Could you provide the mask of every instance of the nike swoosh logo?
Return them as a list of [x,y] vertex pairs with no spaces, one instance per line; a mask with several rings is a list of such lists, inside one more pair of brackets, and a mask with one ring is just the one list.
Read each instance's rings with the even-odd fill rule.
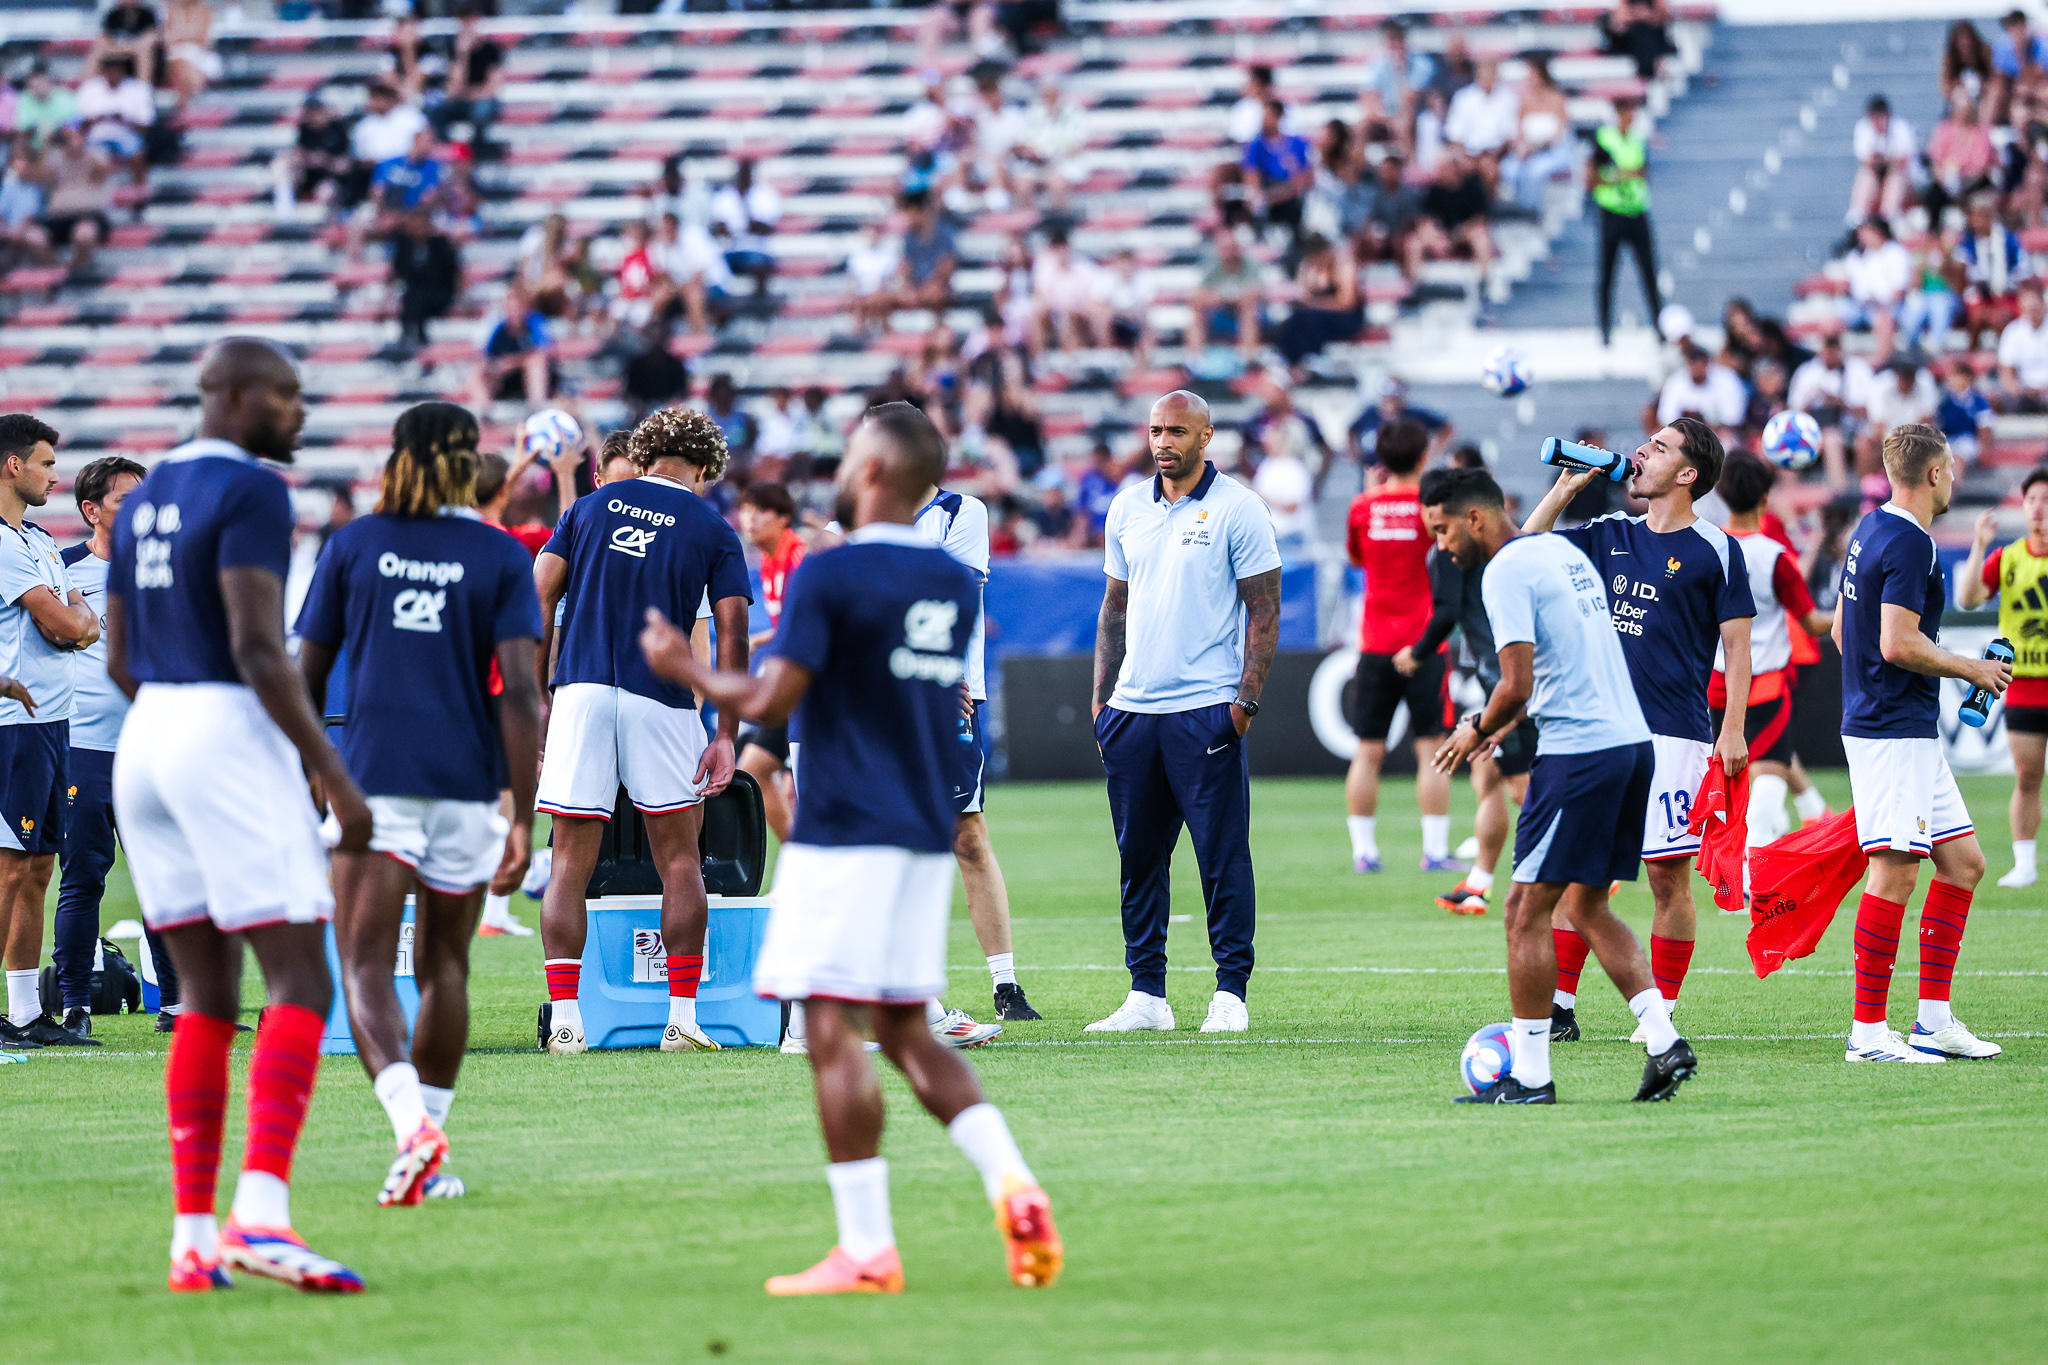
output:
[[1610,556],[1625,555],[1629,552],[1625,550],[1616,548],[1618,549],[1610,549]]
[[1214,755],[1221,752],[1225,749],[1229,747],[1227,743],[1206,750],[1207,755]]

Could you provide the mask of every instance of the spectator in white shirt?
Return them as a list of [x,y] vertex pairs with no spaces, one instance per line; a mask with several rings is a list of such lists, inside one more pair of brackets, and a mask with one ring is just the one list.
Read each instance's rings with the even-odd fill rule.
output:
[[1156,282],[1138,266],[1135,254],[1130,248],[1122,248],[1113,257],[1110,270],[1102,275],[1098,285],[1099,295],[1109,317],[1108,330],[1111,344],[1133,351],[1141,364],[1147,362],[1153,337],[1150,313],[1157,296]]
[[724,296],[734,280],[715,241],[702,227],[684,226],[674,213],[664,214],[646,253],[655,270],[667,280],[681,302],[690,328],[701,333],[710,334],[710,302]]
[[350,133],[350,152],[355,164],[343,178],[340,197],[343,208],[353,208],[368,197],[376,168],[384,162],[408,156],[419,133],[429,128],[428,120],[415,106],[402,102],[397,88],[379,80],[368,87],[366,111],[358,117]]
[[1024,118],[1022,138],[1013,149],[1016,166],[1017,189],[1020,196],[1040,189],[1053,210],[1062,212],[1067,208],[1071,187],[1084,173],[1077,160],[1087,145],[1086,123],[1079,108],[1065,100],[1057,83],[1048,80],[1039,89],[1039,100]]
[[1274,533],[1283,554],[1300,554],[1311,548],[1315,530],[1312,470],[1292,449],[1295,442],[1280,423],[1266,432],[1271,446],[1258,463],[1250,481],[1253,489],[1271,508]]
[[1822,429],[1822,461],[1830,487],[1848,486],[1848,446],[1861,430],[1874,374],[1868,364],[1859,357],[1846,356],[1842,334],[1837,330],[1823,337],[1818,355],[1802,364],[1792,375],[1787,396],[1787,407],[1811,415]]
[[101,59],[96,74],[80,83],[76,93],[77,115],[86,129],[87,145],[106,154],[111,160],[139,169],[146,149],[145,132],[155,121],[155,98],[152,88],[134,74],[133,58],[115,53]]
[[1997,350],[1999,376],[2009,410],[2038,413],[2048,410],[2048,308],[2041,283],[2028,279],[2019,288],[2020,316],[2007,325],[2001,334]]
[[[1267,104],[1278,99],[1274,70],[1269,64],[1253,64],[1248,68],[1243,93],[1231,108],[1228,125],[1230,141],[1240,147],[1261,135]],[[1299,118],[1290,111],[1283,115],[1280,132],[1285,135],[1301,135]]]
[[[757,413],[757,435],[753,451],[757,460],[786,459],[804,451],[807,422],[804,410],[789,388],[778,386],[770,391],[768,404]],[[768,477],[757,468],[754,475],[758,478]]]
[[1869,422],[1859,441],[1859,468],[1867,472],[1876,470],[1881,462],[1881,448],[1885,434],[1900,425],[1911,424],[1934,425],[1941,394],[1931,374],[1913,362],[1902,358],[1877,375],[1870,386],[1867,410]]
[[1501,84],[1498,78],[1498,63],[1490,60],[1477,64],[1474,82],[1460,89],[1451,99],[1445,119],[1444,133],[1447,141],[1461,147],[1474,158],[1494,156],[1516,139],[1520,128],[1521,102],[1519,92]]
[[1718,428],[1740,426],[1748,403],[1742,380],[1730,369],[1716,363],[1704,349],[1687,340],[1681,349],[1684,364],[1667,379],[1660,393],[1656,409],[1656,419],[1660,427],[1667,426],[1678,417],[1691,414]]
[[1101,296],[1101,270],[1071,248],[1066,228],[1057,225],[1048,233],[1046,245],[1033,264],[1033,298],[1037,322],[1032,339],[1035,346],[1049,342],[1065,350],[1099,344],[1107,339],[1109,315]]
[[713,199],[711,233],[723,244],[725,265],[731,272],[754,279],[756,295],[764,293],[775,264],[768,243],[783,210],[780,195],[771,184],[755,181],[753,158],[743,157],[737,160],[732,181],[719,189]]
[[974,136],[973,168],[976,186],[984,192],[988,209],[1004,212],[1015,201],[1017,182],[1012,173],[1016,147],[1025,139],[1026,127],[1024,111],[1004,97],[999,72],[984,69],[975,79],[975,94],[972,104]]
[[885,324],[893,302],[890,286],[901,265],[901,251],[898,241],[884,232],[884,220],[877,218],[869,221],[864,227],[859,241],[848,254],[845,267],[856,294],[854,309],[857,324],[862,332]]
[[1872,333],[1877,364],[1889,362],[1896,334],[1900,306],[1913,283],[1913,261],[1904,245],[1895,240],[1888,224],[1879,217],[1865,220],[1857,230],[1859,246],[1844,261],[1849,288],[1848,322],[1852,325],[1867,325]]
[[1902,212],[1907,194],[1912,189],[1913,167],[1919,152],[1916,136],[1908,121],[1893,115],[1885,96],[1875,95],[1868,102],[1865,115],[1855,125],[1851,139],[1858,168],[1845,221],[1853,225],[1862,223],[1877,214],[1890,221]]

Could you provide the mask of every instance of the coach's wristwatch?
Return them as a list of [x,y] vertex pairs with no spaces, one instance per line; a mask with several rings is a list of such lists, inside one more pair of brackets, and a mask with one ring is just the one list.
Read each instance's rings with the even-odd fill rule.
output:
[[1239,696],[1232,704],[1239,708],[1248,719],[1254,718],[1260,713],[1260,703],[1255,700],[1249,700]]

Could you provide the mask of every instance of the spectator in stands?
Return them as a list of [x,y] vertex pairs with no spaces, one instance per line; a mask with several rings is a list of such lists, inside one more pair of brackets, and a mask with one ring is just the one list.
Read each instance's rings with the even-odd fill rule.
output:
[[138,0],[119,0],[103,14],[99,35],[95,38],[88,56],[88,67],[97,70],[104,59],[110,56],[126,56],[134,73],[148,85],[154,86],[158,80],[162,55],[162,34],[157,13],[151,6]]
[[1996,351],[2005,410],[2028,413],[2048,412],[2048,308],[2040,281],[2028,279],[2018,287],[2019,314],[2001,333]]
[[1002,87],[1002,69],[993,65],[984,65],[973,73],[974,93],[970,102],[972,129],[971,177],[973,188],[983,194],[986,207],[993,211],[1006,211],[1016,201],[1015,150],[1025,135],[1026,112],[1006,97]]
[[1869,422],[1864,434],[1861,467],[1867,471],[1876,467],[1884,433],[1904,424],[1933,424],[1940,399],[1940,392],[1931,374],[1911,359],[1901,356],[1876,378],[1870,387],[1866,408]]
[[1289,314],[1281,325],[1274,344],[1292,371],[1299,369],[1305,360],[1331,343],[1352,340],[1361,333],[1364,323],[1363,296],[1359,284],[1354,254],[1347,244],[1341,247],[1318,235],[1303,240],[1301,263],[1295,277],[1296,296]]
[[1966,363],[1951,364],[1944,378],[1943,391],[1935,412],[1935,426],[1941,431],[1958,458],[1971,463],[1993,443],[1994,410],[1988,398],[1979,387],[1975,371]]
[[[711,376],[707,386],[703,411],[721,431],[734,466],[743,474],[753,458],[760,427],[754,415],[740,406],[736,387],[730,374],[719,373]],[[734,487],[745,483],[746,479],[736,475],[728,481]]]
[[1906,120],[1893,115],[1888,100],[1882,94],[1872,96],[1852,132],[1852,144],[1858,167],[1845,220],[1853,227],[1877,215],[1892,221],[1902,212],[1913,181],[1913,167],[1920,153],[1915,132]]
[[1472,260],[1484,279],[1495,257],[1489,217],[1493,200],[1478,164],[1453,147],[1442,157],[1429,186],[1421,195],[1420,213],[1408,237],[1408,278],[1418,278],[1423,262],[1456,258]]
[[1417,258],[1409,250],[1410,237],[1422,215],[1423,191],[1405,181],[1405,161],[1397,154],[1385,156],[1374,167],[1362,218],[1353,241],[1361,263],[1388,261],[1398,265],[1412,285]]
[[98,247],[105,241],[111,222],[113,169],[102,152],[87,145],[83,134],[77,127],[64,127],[53,134],[44,158],[49,188],[44,224],[51,246],[69,249],[68,268],[74,275],[86,272]]
[[[1612,344],[1613,278],[1624,245],[1635,258],[1651,326],[1656,327],[1663,308],[1650,215],[1650,198],[1647,175],[1648,140],[1636,125],[1639,100],[1628,95],[1615,99],[1615,122],[1597,129],[1586,171],[1587,189],[1599,213],[1598,279],[1596,289],[1597,312],[1603,348]],[[1626,0],[1618,14],[1625,16],[1635,9],[1657,10],[1657,4],[1638,5]]]
[[1031,484],[1036,497],[1026,505],[1026,513],[1036,536],[1026,548],[1030,553],[1057,553],[1087,545],[1087,520],[1079,514],[1068,496],[1065,477],[1056,466],[1046,466]]
[[1315,540],[1314,475],[1302,453],[1310,443],[1301,429],[1303,419],[1291,412],[1287,418],[1266,426],[1257,445],[1247,447],[1251,488],[1269,505],[1278,547],[1284,555],[1295,558],[1312,552]]
[[712,194],[701,179],[691,180],[685,172],[683,154],[675,154],[665,159],[657,179],[641,191],[648,199],[646,220],[651,228],[666,214],[674,214],[684,228],[696,227],[708,230],[711,220]]
[[53,79],[45,63],[39,59],[29,66],[23,89],[16,98],[15,127],[33,146],[42,147],[57,130],[75,124],[79,117],[75,98],[70,90]]
[[1788,407],[1787,398],[1788,377],[1786,371],[1774,360],[1760,358],[1754,362],[1749,392],[1742,425],[1747,439],[1757,438],[1770,418]]
[[903,264],[900,241],[885,236],[882,219],[872,219],[862,229],[860,239],[848,254],[845,269],[856,293],[853,308],[857,329],[862,332],[885,326],[894,304],[894,284]]
[[891,303],[891,308],[928,309],[941,314],[952,304],[952,278],[960,260],[956,236],[944,220],[930,193],[905,196],[903,206],[907,220],[900,247],[901,265]]
[[1097,438],[1090,450],[1088,466],[1079,479],[1075,501],[1076,507],[1085,520],[1087,544],[1101,545],[1109,506],[1122,487],[1121,474],[1111,448],[1106,441]]
[[[802,406],[793,391],[784,385],[771,388],[767,402],[757,411],[757,433],[755,449],[757,460],[781,462],[804,452],[804,415]],[[779,470],[757,470],[757,478],[780,478]]]
[[1187,340],[1188,346],[1198,352],[1215,342],[1235,341],[1239,352],[1248,358],[1256,353],[1260,342],[1260,315],[1263,287],[1260,268],[1247,254],[1235,230],[1220,226],[1209,235],[1212,254],[1191,297],[1192,313]]
[[1351,238],[1356,223],[1362,220],[1370,188],[1361,179],[1361,166],[1354,147],[1351,127],[1340,118],[1326,122],[1318,137],[1311,181],[1302,212],[1305,229],[1336,240]]
[[1992,42],[1991,64],[2000,78],[2007,98],[2026,67],[2048,68],[2048,38],[2032,33],[2029,18],[2023,10],[2013,9],[2000,20],[2001,36]]
[[1881,218],[1869,218],[1856,229],[1858,246],[1844,261],[1849,287],[1846,314],[1851,326],[1867,326],[1872,334],[1877,365],[1888,362],[1893,349],[1901,305],[1913,282],[1913,264],[1909,251],[1895,239],[1888,223]]
[[353,208],[369,197],[375,170],[384,163],[409,156],[419,134],[429,128],[426,119],[416,107],[401,101],[399,90],[381,79],[369,86],[365,111],[356,121],[350,132],[350,148],[353,164],[341,183],[339,202],[344,209]]
[[1094,263],[1073,250],[1065,226],[1055,226],[1048,232],[1043,249],[1037,254],[1032,270],[1034,315],[1037,320],[1030,342],[1034,354],[1045,346],[1067,349],[1106,344],[1109,317],[1101,291],[1102,273]]
[[1962,227],[1958,224],[1924,235],[1919,245],[1911,250],[1914,284],[1901,305],[1898,346],[1906,351],[1921,345],[1930,355],[1939,355],[1946,347],[1948,336],[1961,309],[1961,291],[1967,279],[1956,253]]
[[1110,268],[1099,281],[1101,300],[1107,320],[1107,339],[1110,344],[1133,352],[1140,364],[1147,364],[1154,338],[1151,313],[1158,294],[1157,283],[1138,264],[1135,252],[1126,246],[1113,256]]
[[[553,213],[521,234],[514,270],[531,295],[536,308],[551,319],[575,315],[583,288],[579,269],[582,258],[578,243],[572,238],[565,215]],[[628,257],[638,254],[637,268],[651,274],[645,250],[645,224],[627,223],[627,229],[640,228],[637,240],[629,240]],[[622,259],[621,274],[626,269]],[[643,280],[643,289],[650,281]]]
[[1405,420],[1418,422],[1429,435],[1431,444],[1426,459],[1435,457],[1448,447],[1456,431],[1447,418],[1434,411],[1409,404],[1406,382],[1389,374],[1379,385],[1377,398],[1364,409],[1347,430],[1348,453],[1367,471],[1377,465],[1376,447],[1380,432],[1395,422]]
[[712,330],[713,306],[722,303],[733,281],[722,253],[706,229],[687,226],[673,213],[664,213],[648,250],[659,279],[655,304],[656,316],[665,316],[678,303],[690,329],[708,336]]
[[1962,204],[1994,186],[1994,177],[1999,168],[1999,155],[1980,117],[1977,102],[1960,93],[1950,99],[1948,116],[1935,127],[1926,147],[1930,178],[1922,198],[1931,223],[1940,224],[1950,206]]
[[672,350],[667,325],[656,320],[642,325],[635,334],[637,345],[627,358],[622,370],[622,396],[629,424],[636,425],[653,411],[687,401],[691,392],[691,378],[686,362]]
[[986,432],[986,457],[1000,487],[1006,489],[1034,479],[1046,464],[1045,442],[1040,407],[1026,358],[1018,351],[1006,348],[993,357],[994,363],[983,380],[971,386],[966,413],[968,425]]
[[373,171],[372,184],[377,205],[384,212],[395,213],[433,205],[443,184],[445,169],[438,156],[435,134],[430,128],[422,127],[415,134],[405,154],[380,162]]
[[2017,235],[1996,220],[1994,196],[1985,192],[1972,199],[1967,210],[1966,229],[1958,243],[1957,255],[1965,270],[1964,322],[1970,348],[1977,348],[1984,333],[1998,334],[2018,313],[2018,286],[2032,274],[2028,258]]
[[712,207],[712,234],[723,246],[725,265],[733,274],[753,279],[757,296],[765,294],[767,281],[774,271],[774,259],[769,249],[769,239],[782,215],[782,197],[773,186],[755,179],[755,160],[744,155],[736,160],[732,181],[715,192]]
[[[1246,69],[1245,82],[1240,96],[1231,108],[1227,124],[1230,140],[1242,147],[1260,138],[1264,131],[1269,105],[1279,101],[1274,70],[1270,64],[1256,63]],[[1288,135],[1296,135],[1302,132],[1296,118],[1283,107],[1279,132]]]
[[1445,119],[1445,139],[1481,165],[1483,175],[1498,165],[1498,158],[1519,135],[1522,102],[1518,91],[1500,82],[1498,63],[1490,60],[1477,63],[1474,80],[1452,96]]
[[1551,182],[1569,178],[1576,156],[1568,99],[1552,74],[1547,54],[1534,54],[1528,60],[1529,79],[1520,94],[1520,112],[1517,127],[1501,170],[1501,179],[1521,207],[1540,214]]
[[482,6],[468,2],[457,9],[458,27],[449,48],[447,96],[433,109],[432,116],[437,133],[445,140],[454,140],[459,124],[469,125],[468,143],[475,158],[482,159],[487,155],[489,129],[501,112],[500,88],[505,59],[501,44],[481,31]]
[[47,177],[39,151],[24,137],[13,144],[4,178],[0,178],[0,276],[21,263],[43,260],[50,241],[42,223],[47,201]]
[[78,117],[86,129],[87,145],[104,153],[115,165],[126,167],[135,185],[145,184],[147,169],[148,131],[155,123],[155,95],[150,85],[135,74],[133,59],[123,54],[111,54],[102,58],[93,75],[80,83],[77,92]]
[[1681,344],[1682,366],[1665,381],[1655,406],[1655,426],[1647,428],[1652,431],[1669,424],[1680,416],[1692,415],[1717,428],[1739,427],[1744,420],[1748,398],[1741,380],[1732,370],[1715,362],[1707,351],[1689,340]]
[[1671,15],[1663,0],[1620,0],[1614,10],[1602,16],[1600,23],[1605,49],[1609,53],[1629,57],[1635,62],[1638,77],[1645,82],[1655,80],[1662,59],[1677,52],[1669,33]]
[[172,0],[166,12],[164,37],[169,83],[180,111],[185,109],[206,90],[208,84],[222,75],[222,63],[213,46],[213,15],[207,0]]
[[421,101],[426,98],[430,83],[429,64],[433,65],[435,77],[441,74],[439,58],[431,51],[422,33],[418,17],[410,12],[397,15],[391,37],[384,49],[382,75],[409,101]]
[[1303,137],[1283,131],[1285,109],[1276,99],[1267,103],[1258,136],[1245,143],[1240,163],[1248,186],[1254,191],[1258,209],[1267,225],[1286,229],[1292,235],[1299,236],[1303,199],[1313,179],[1312,151]]
[[1391,17],[1379,25],[1382,48],[1367,69],[1361,83],[1361,100],[1368,95],[1377,96],[1381,111],[1403,124],[1412,121],[1416,89],[1429,83],[1432,65],[1427,57],[1411,53],[1403,24]]
[[515,279],[508,286],[498,310],[486,320],[481,338],[479,362],[471,385],[470,404],[479,414],[487,413],[493,401],[519,401],[535,409],[554,396],[553,334],[546,319],[534,307],[525,287]]
[[1830,487],[1845,487],[1848,475],[1847,451],[1862,430],[1869,390],[1874,379],[1871,367],[1860,357],[1848,357],[1841,332],[1829,331],[1821,341],[1819,353],[1793,372],[1788,395],[1788,405],[1813,417],[1823,432],[1822,459]]
[[1971,21],[1964,19],[1953,22],[1945,36],[1940,75],[1940,85],[1944,104],[1951,107],[1958,96],[1980,107],[1980,113],[1988,117],[1988,97],[1995,93],[1996,76],[1990,52],[1982,35]]
[[326,207],[333,203],[344,178],[350,174],[353,163],[349,130],[317,96],[308,98],[301,108],[292,145],[273,159],[273,203],[278,221],[291,221],[298,203],[312,201]]
[[429,344],[428,325],[451,311],[462,292],[461,256],[454,242],[437,227],[431,208],[421,205],[410,208],[400,216],[401,228],[391,243],[391,274],[400,294],[400,350],[408,359]]
[[1080,110],[1065,99],[1058,82],[1048,79],[1039,87],[1039,97],[1024,120],[1022,136],[1013,150],[1018,163],[1017,190],[1020,198],[1035,191],[1041,193],[1053,212],[1066,211],[1072,186],[1083,174],[1077,158],[1087,149],[1087,125]]

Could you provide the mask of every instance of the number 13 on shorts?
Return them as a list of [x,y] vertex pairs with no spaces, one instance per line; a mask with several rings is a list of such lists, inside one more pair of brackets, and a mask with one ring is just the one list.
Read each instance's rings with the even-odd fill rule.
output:
[[1693,802],[1706,773],[1711,756],[1710,742],[1653,734],[1655,769],[1645,823],[1643,856],[1650,859],[1673,858],[1698,852],[1699,839],[1689,832]]

